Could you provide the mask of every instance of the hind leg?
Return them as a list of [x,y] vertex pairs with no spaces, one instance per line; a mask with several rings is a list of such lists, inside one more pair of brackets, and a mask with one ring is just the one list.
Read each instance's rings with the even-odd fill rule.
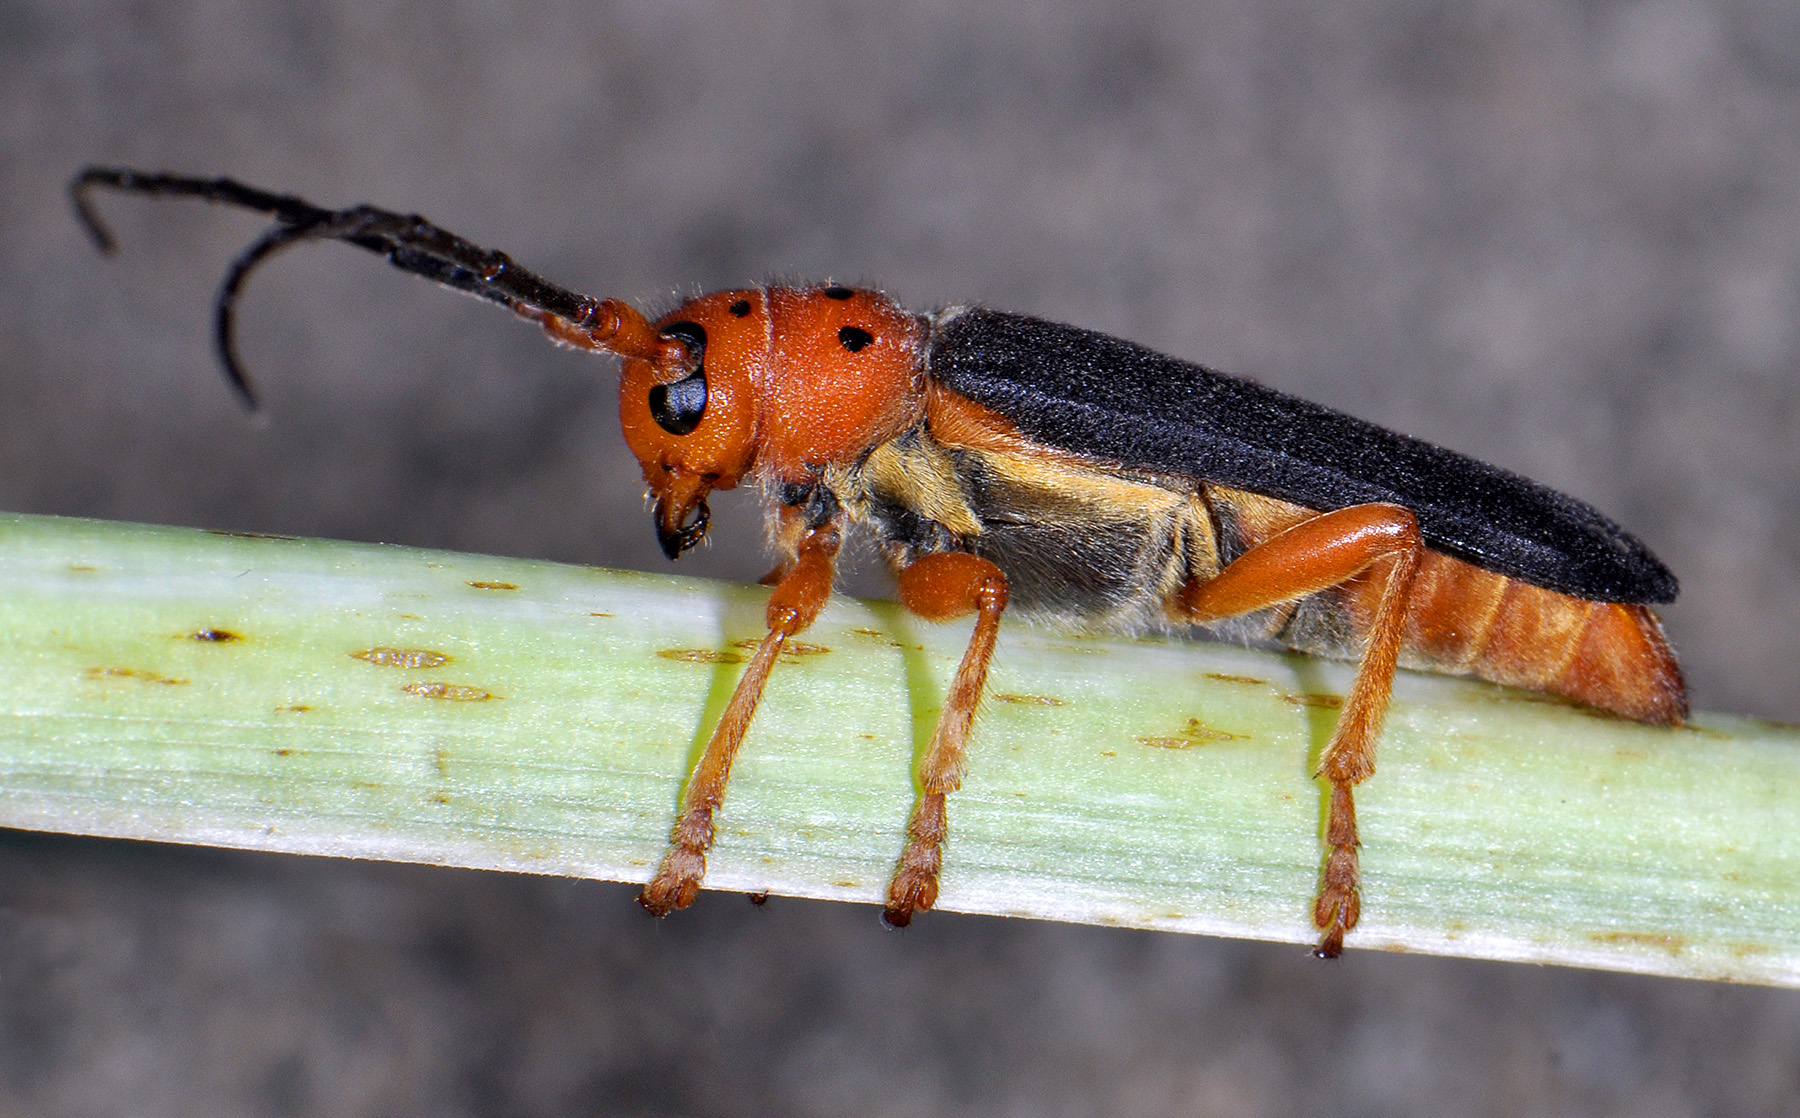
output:
[[1413,582],[1425,550],[1412,512],[1395,505],[1371,504],[1340,509],[1306,520],[1251,548],[1208,581],[1190,581],[1177,595],[1173,610],[1180,618],[1200,622],[1235,616],[1312,595],[1366,574],[1382,580],[1381,595],[1369,625],[1356,676],[1322,756],[1318,773],[1332,784],[1325,829],[1326,855],[1313,918],[1322,935],[1315,953],[1325,958],[1340,955],[1344,937],[1358,922],[1360,905],[1358,856],[1353,787],[1373,773],[1376,742],[1391,693]]

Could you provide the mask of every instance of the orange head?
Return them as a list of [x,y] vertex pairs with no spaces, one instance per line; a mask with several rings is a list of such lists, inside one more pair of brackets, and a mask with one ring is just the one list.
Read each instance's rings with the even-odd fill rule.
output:
[[655,506],[657,534],[665,552],[673,559],[705,538],[710,491],[733,488],[752,471],[781,482],[806,483],[828,466],[851,464],[918,417],[922,395],[922,327],[919,320],[880,293],[830,286],[801,289],[777,287],[716,292],[688,301],[652,324],[625,304],[607,300],[587,326],[592,343],[625,357],[620,389],[620,415],[626,441],[639,460]]

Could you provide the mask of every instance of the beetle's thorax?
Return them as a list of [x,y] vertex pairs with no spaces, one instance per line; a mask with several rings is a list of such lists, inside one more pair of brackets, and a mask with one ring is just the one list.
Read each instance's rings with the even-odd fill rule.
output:
[[876,446],[916,423],[923,412],[923,355],[925,328],[921,320],[879,292],[831,286],[803,289],[776,287],[766,290],[771,328],[768,360],[763,368],[755,470],[782,482],[800,482],[826,468],[854,464]]

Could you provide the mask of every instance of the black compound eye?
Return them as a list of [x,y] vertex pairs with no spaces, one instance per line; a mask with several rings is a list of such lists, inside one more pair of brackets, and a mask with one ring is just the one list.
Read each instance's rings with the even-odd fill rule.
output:
[[693,431],[702,419],[707,396],[707,386],[703,371],[698,371],[669,385],[657,385],[650,388],[648,394],[648,405],[653,418],[661,428],[673,435],[684,435]]
[[694,359],[693,372],[671,384],[651,386],[647,395],[648,407],[655,422],[668,433],[679,436],[692,432],[702,420],[707,399],[707,385],[704,367],[705,330],[697,324],[690,322],[678,322],[663,328],[662,335],[679,339],[685,343]]
[[870,344],[874,341],[874,336],[868,331],[858,327],[847,326],[838,330],[838,339],[845,349],[853,353]]

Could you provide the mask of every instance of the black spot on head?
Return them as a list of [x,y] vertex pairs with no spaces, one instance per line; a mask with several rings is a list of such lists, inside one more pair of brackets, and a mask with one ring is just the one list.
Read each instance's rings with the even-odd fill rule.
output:
[[838,338],[841,344],[849,351],[853,353],[868,345],[874,341],[874,336],[868,331],[858,327],[847,326],[840,329],[838,333]]
[[751,310],[751,305],[749,301],[740,299],[730,305],[729,310],[733,316],[741,318],[747,316]]
[[822,294],[828,298],[841,301],[850,299],[854,293],[852,289],[839,285],[833,285],[823,289]]

